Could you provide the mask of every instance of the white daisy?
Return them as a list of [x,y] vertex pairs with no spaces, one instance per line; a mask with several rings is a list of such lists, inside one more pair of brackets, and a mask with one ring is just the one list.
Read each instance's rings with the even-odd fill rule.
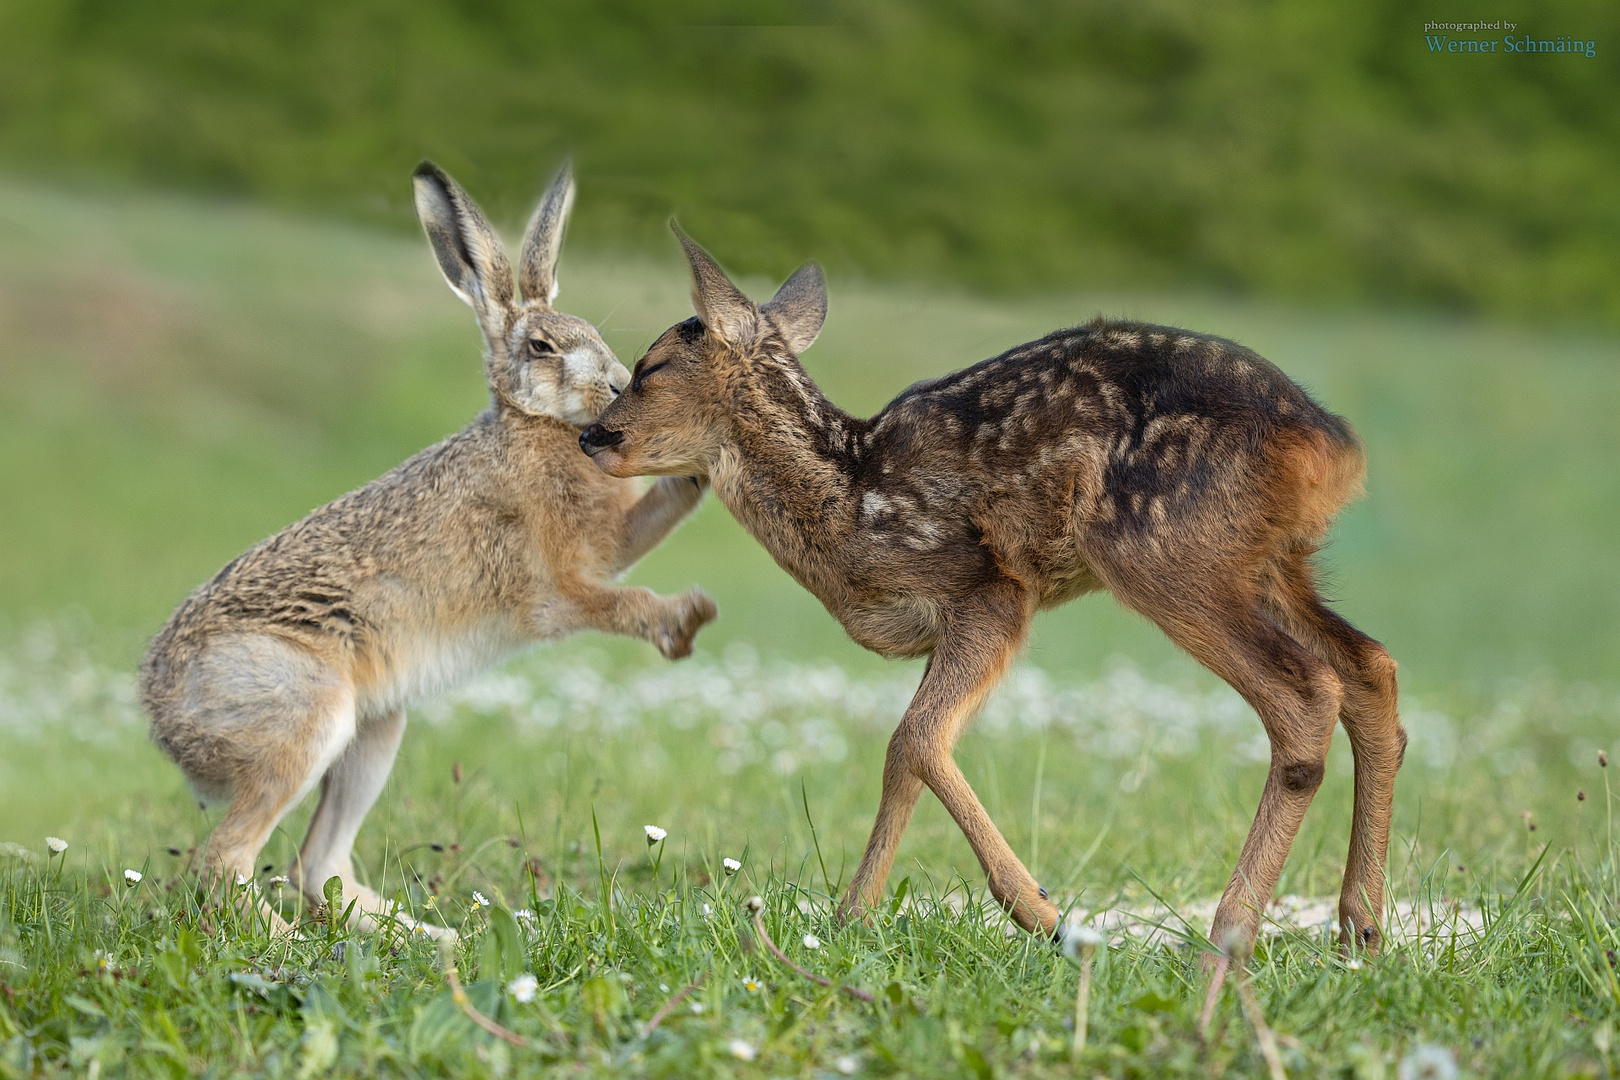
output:
[[125,869],[124,876],[127,885],[133,886],[139,883],[143,877],[142,873],[133,869]]
[[1398,1077],[1402,1080],[1454,1080],[1458,1075],[1458,1068],[1451,1050],[1432,1044],[1420,1044],[1403,1058],[1398,1067]]
[[649,824],[644,826],[644,832],[646,836],[648,845],[652,846],[662,841],[666,838],[667,834],[666,830],[658,826]]
[[528,973],[524,973],[511,981],[507,986],[508,993],[520,1003],[526,1004],[532,1002],[536,995],[538,988],[538,981],[535,975]]
[[515,918],[531,923],[537,921],[537,916],[534,910],[525,908],[517,910],[514,914]]
[[270,878],[268,883],[271,887],[278,888],[286,886],[289,882],[289,878],[285,875],[277,875]]
[[482,907],[490,907],[490,901],[481,892],[475,891],[472,893],[473,901],[472,907],[475,909]]
[[722,860],[722,864],[727,877],[736,874],[741,868],[741,864],[738,860],[727,857]]
[[836,1059],[834,1065],[837,1071],[844,1075],[853,1075],[858,1071],[859,1065],[858,1059],[852,1055],[843,1055]]
[[1093,927],[1081,926],[1065,929],[1062,945],[1063,955],[1072,962],[1079,963],[1085,950],[1093,949],[1104,944],[1106,939],[1102,933]]
[[803,936],[803,944],[806,949],[813,950],[819,949],[822,944],[816,935],[808,933]]
[[757,1055],[757,1048],[742,1039],[732,1039],[728,1045],[729,1052],[735,1057],[746,1062],[753,1062]]
[[65,840],[54,836],[46,836],[45,841],[48,850],[54,855],[59,855],[66,851],[69,845]]

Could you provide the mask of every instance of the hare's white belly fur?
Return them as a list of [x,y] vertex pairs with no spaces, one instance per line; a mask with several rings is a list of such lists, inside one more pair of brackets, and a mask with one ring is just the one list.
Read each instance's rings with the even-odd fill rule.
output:
[[376,678],[358,688],[357,712],[366,717],[390,714],[414,702],[449,690],[478,672],[514,653],[532,639],[504,620],[490,620],[444,634],[429,627],[418,627],[393,639],[382,652]]

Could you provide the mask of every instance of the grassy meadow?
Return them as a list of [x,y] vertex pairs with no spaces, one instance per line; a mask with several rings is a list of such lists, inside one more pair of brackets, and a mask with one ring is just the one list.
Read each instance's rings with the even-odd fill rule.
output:
[[[254,207],[0,182],[0,843],[0,1075],[739,1075],[1265,1075],[1257,1040],[1233,992],[1221,997],[1208,1039],[1199,1040],[1201,914],[1233,865],[1265,772],[1260,726],[1235,696],[1102,596],[1042,616],[1025,662],[959,746],[958,761],[1015,848],[1078,919],[1158,910],[1158,939],[1116,929],[1094,969],[1087,1050],[1072,1060],[1075,967],[985,912],[978,867],[949,817],[926,797],[901,851],[890,904],[866,926],[835,929],[829,903],[853,868],[875,808],[883,746],[920,670],[864,655],[711,501],[631,576],[663,590],[703,583],[723,609],[690,662],[665,666],[643,646],[591,636],[522,657],[460,692],[417,708],[391,782],[360,838],[358,857],[372,883],[416,912],[464,929],[460,967],[473,1001],[530,1042],[512,1047],[481,1032],[454,1005],[432,946],[397,933],[347,935],[309,912],[290,941],[201,906],[188,873],[210,823],[145,736],[129,676],[143,643],[183,594],[252,542],[462,425],[483,403],[473,319],[441,283],[421,239]],[[1388,957],[1364,964],[1337,956],[1324,927],[1288,925],[1262,942],[1252,983],[1290,1076],[1480,1075],[1610,1075],[1620,1006],[1613,803],[1598,753],[1620,754],[1619,342],[1613,337],[1420,316],[1288,309],[1210,295],[1046,295],[1015,301],[834,275],[829,326],[804,363],[841,405],[870,412],[904,386],[1104,310],[1233,336],[1273,359],[1359,428],[1371,451],[1368,497],[1345,514],[1325,555],[1339,607],[1398,657],[1411,745],[1397,797]],[[560,306],[594,320],[626,362],[687,309],[685,275],[671,242],[664,258],[564,254]],[[1335,894],[1349,828],[1349,756],[1341,738],[1280,890],[1305,899]],[[875,993],[871,1005],[811,984],[758,949],[741,902],[757,892],[774,938],[802,966]],[[309,806],[289,818],[263,855],[265,889],[295,853]],[[648,1035],[647,1021],[700,975],[701,983]],[[505,989],[527,971],[538,983],[528,1002]],[[669,831],[649,848],[642,825]]]

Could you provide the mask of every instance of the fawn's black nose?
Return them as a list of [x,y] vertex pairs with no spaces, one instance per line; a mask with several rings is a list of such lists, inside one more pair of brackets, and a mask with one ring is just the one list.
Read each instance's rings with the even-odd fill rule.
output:
[[622,432],[605,428],[601,424],[593,423],[583,430],[578,441],[582,450],[588,454],[620,444],[624,437]]

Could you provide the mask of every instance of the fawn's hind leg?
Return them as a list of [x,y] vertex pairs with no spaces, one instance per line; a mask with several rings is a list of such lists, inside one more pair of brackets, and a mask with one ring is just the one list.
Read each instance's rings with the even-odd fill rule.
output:
[[1354,755],[1355,783],[1353,822],[1339,909],[1341,941],[1375,951],[1380,947],[1385,865],[1396,775],[1404,755],[1406,736],[1399,722],[1396,664],[1383,647],[1327,607],[1317,594],[1304,551],[1282,564],[1268,593],[1268,603],[1289,631],[1336,671],[1345,689],[1340,715]]
[[405,729],[406,715],[402,709],[359,723],[355,737],[321,779],[321,796],[292,875],[299,888],[312,904],[324,903],[323,884],[335,875],[342,881],[342,904],[355,903],[354,927],[369,932],[377,928],[376,916],[391,916],[436,938],[455,937],[454,931],[414,921],[394,910],[394,905],[360,882],[353,871],[352,848],[361,825],[386,783]]
[[1230,684],[1256,710],[1271,742],[1271,763],[1257,812],[1234,872],[1218,905],[1210,937],[1219,946],[1234,930],[1253,942],[1305,813],[1323,777],[1329,744],[1343,693],[1336,672],[1262,613],[1257,598],[1245,590],[1212,591],[1207,579],[1191,582],[1186,589],[1177,589],[1174,577],[1142,577],[1114,589],[1116,596],[1157,623],[1174,642]]

